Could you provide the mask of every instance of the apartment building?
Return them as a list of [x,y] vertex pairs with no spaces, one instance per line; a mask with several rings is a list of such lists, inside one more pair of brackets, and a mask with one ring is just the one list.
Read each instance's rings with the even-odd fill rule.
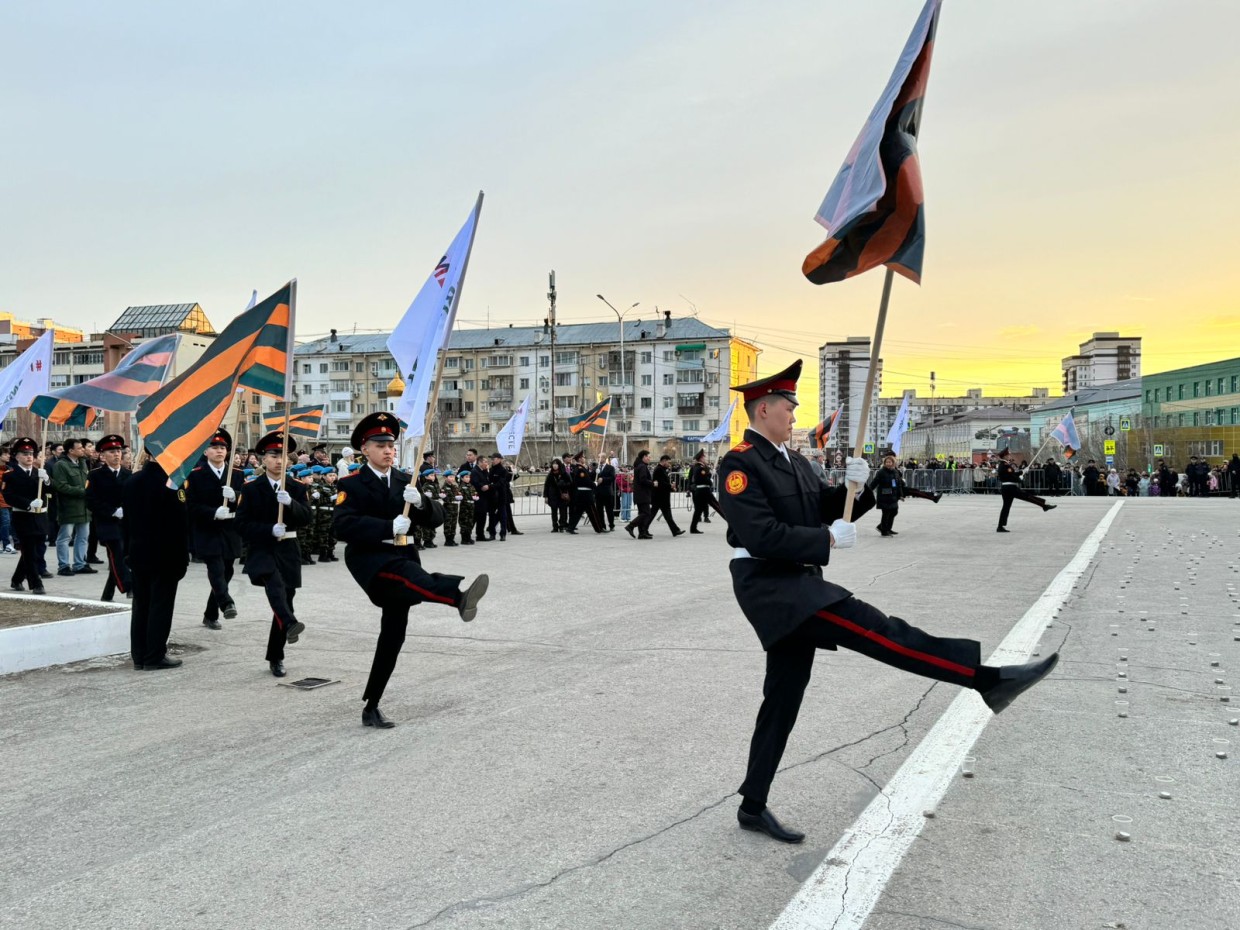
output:
[[1019,412],[1027,412],[1047,403],[1050,399],[1048,387],[1033,387],[1028,395],[1004,396],[985,396],[982,388],[969,388],[964,395],[920,397],[915,389],[907,389],[899,396],[878,399],[874,422],[876,443],[882,444],[889,432],[905,396],[910,397],[909,418],[911,426],[929,424],[931,420],[950,417],[980,409],[1000,407]]
[[1061,359],[1063,393],[1070,394],[1079,390],[1141,377],[1141,337],[1123,337],[1117,332],[1095,332],[1091,339],[1079,345],[1079,354]]
[[[871,338],[848,336],[844,342],[828,342],[819,348],[819,421],[824,420],[842,405],[843,411],[835,433],[836,441],[850,448],[855,446],[861,425],[860,417],[870,365]],[[872,437],[876,431],[875,420],[882,380],[882,360],[879,358],[875,381],[871,397],[871,413],[867,436]]]

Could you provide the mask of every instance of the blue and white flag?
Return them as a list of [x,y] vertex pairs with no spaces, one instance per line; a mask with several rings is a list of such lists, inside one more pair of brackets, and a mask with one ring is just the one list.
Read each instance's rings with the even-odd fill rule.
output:
[[481,192],[475,207],[388,339],[387,345],[407,386],[394,413],[409,425],[405,437],[414,438],[424,435],[428,404],[439,352],[444,347],[454,322],[482,203]]
[[499,431],[496,438],[497,449],[502,455],[514,457],[518,454],[522,444],[532,395],[527,395],[516,412]]
[[1073,415],[1071,410],[1051,432],[1051,438],[1057,439],[1065,448],[1065,456],[1070,459],[1081,447],[1079,436],[1075,425]]
[[909,429],[909,418],[910,396],[907,392],[904,398],[886,438],[886,444],[896,455],[900,453],[903,434]]
[[27,407],[38,396],[49,391],[54,335],[54,329],[48,329],[12,363],[0,372],[0,424],[2,424],[10,409]]
[[731,422],[737,405],[737,400],[734,400],[727,412],[716,428],[704,436],[701,441],[709,443],[725,441],[730,435]]

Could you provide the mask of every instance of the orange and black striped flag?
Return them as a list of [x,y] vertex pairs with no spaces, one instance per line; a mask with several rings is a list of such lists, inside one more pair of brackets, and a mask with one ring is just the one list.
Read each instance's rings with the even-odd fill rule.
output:
[[842,410],[842,405],[829,417],[814,428],[811,433],[811,438],[815,449],[825,449],[829,444],[837,426]]
[[927,0],[886,88],[849,153],[815,217],[828,233],[828,239],[805,258],[802,271],[812,283],[821,284],[841,281],[882,265],[920,284],[924,247],[924,198],[917,143],[941,0]]
[[174,484],[179,485],[198,460],[221,422],[238,388],[285,400],[290,389],[296,292],[295,279],[275,293],[234,319],[193,366],[139,404],[137,424],[148,452],[156,458]]
[[[289,414],[288,432],[293,436],[312,439],[318,437],[325,414],[325,405],[310,405],[292,408]],[[269,432],[283,429],[285,412],[282,406],[263,415],[264,428]]]
[[178,333],[155,338],[134,348],[112,371],[78,384],[59,389],[37,397],[30,404],[31,411],[52,423],[90,428],[97,419],[97,410],[128,413],[136,411],[141,401],[156,391],[172,369],[180,337]]
[[567,422],[570,432],[575,435],[584,432],[600,435],[605,435],[608,423],[611,401],[611,397],[609,396],[582,415],[568,418]]

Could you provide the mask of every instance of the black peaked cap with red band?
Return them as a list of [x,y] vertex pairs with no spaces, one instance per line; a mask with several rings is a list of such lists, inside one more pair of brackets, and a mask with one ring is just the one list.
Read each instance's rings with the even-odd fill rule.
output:
[[28,452],[37,454],[39,447],[38,443],[32,438],[28,437],[19,437],[14,440],[10,447],[10,451],[14,454]]
[[207,446],[224,446],[227,450],[232,450],[233,441],[231,435],[222,426],[214,432]]
[[802,368],[802,360],[798,359],[792,365],[780,372],[763,379],[731,387],[732,391],[741,392],[745,404],[771,394],[777,394],[797,404],[796,389]]
[[98,442],[96,448],[98,452],[104,452],[117,449],[124,449],[126,445],[123,437],[117,434],[110,434],[101,438]]
[[356,426],[351,436],[350,444],[352,448],[359,449],[367,440],[388,441],[397,441],[400,431],[400,421],[394,414],[386,412],[377,412],[364,417]]
[[265,436],[257,442],[255,450],[260,456],[272,451],[284,451],[287,440],[287,451],[291,453],[297,450],[296,440],[291,437],[286,438],[284,431],[276,431]]

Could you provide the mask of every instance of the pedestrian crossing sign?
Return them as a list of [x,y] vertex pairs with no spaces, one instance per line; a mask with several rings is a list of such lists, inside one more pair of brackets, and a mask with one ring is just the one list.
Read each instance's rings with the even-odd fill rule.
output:
[[1131,418],[1127,417],[1120,417],[1119,424],[1120,431],[1126,432],[1131,431]]
[[863,447],[864,454],[873,454],[875,450],[875,444],[872,442],[866,442]]
[[1108,456],[1114,456],[1116,452],[1116,440],[1104,440],[1104,454]]
[[1156,456],[1164,456],[1164,444],[1154,444],[1153,449],[1153,454]]

